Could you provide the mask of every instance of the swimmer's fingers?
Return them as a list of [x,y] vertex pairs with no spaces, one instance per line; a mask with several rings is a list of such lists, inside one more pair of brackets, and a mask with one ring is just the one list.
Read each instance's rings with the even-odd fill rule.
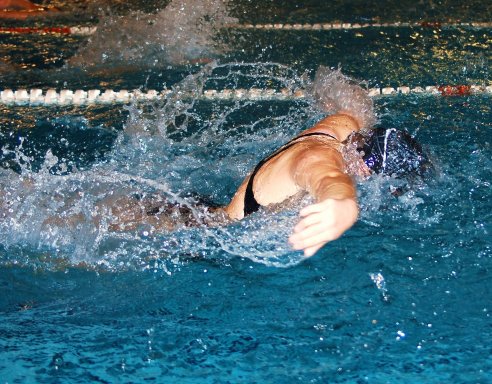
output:
[[296,225],[293,230],[295,234],[296,233],[300,232],[313,225],[318,224],[322,221],[322,217],[323,216],[316,212],[305,216],[300,215],[301,219]]
[[300,210],[299,215],[301,217],[305,217],[310,215],[314,213],[317,213],[322,212],[326,210],[326,202],[329,200],[325,200],[327,201],[306,206]]
[[340,200],[332,199],[328,199],[323,202],[311,205],[302,209],[300,213],[301,219],[294,229],[294,233],[290,236],[289,241],[293,248],[299,250],[303,250],[306,256],[311,256],[325,244],[338,238],[348,229],[353,225],[357,218],[358,213],[358,209],[356,201],[352,199],[344,199]]
[[323,221],[305,228],[299,232],[293,234],[289,239],[289,241],[293,248],[297,250],[303,250],[306,256],[311,256],[324,245],[330,241],[332,241],[339,237],[339,231],[335,228],[328,228]]
[[[327,236],[327,231],[330,227],[323,219],[322,214],[317,213],[309,216],[300,220],[298,224],[294,228],[293,233],[289,239],[292,243],[298,243],[302,241],[306,241],[307,239],[315,237],[320,234]],[[329,238],[324,239],[329,241]]]
[[310,205],[304,208],[300,211],[299,215],[301,219],[293,229],[294,234],[302,232],[308,228],[316,224],[319,224],[323,222],[323,214],[326,210],[326,206],[322,203]]
[[314,255],[317,251],[323,247],[326,243],[322,243],[312,247],[307,247],[309,248],[304,249],[304,256],[306,257],[310,257]]
[[303,252],[305,257],[310,257],[312,256],[320,249],[326,244],[329,242],[327,241],[323,241],[321,242],[311,246],[306,247],[303,245],[297,246],[293,246],[294,250],[299,250]]
[[323,213],[325,210],[321,204],[313,204],[301,210],[300,215],[301,219],[293,229],[293,234],[290,236],[289,241],[294,249],[303,249],[306,247],[305,242],[306,240],[324,232],[325,226],[327,224],[323,219],[324,214]]

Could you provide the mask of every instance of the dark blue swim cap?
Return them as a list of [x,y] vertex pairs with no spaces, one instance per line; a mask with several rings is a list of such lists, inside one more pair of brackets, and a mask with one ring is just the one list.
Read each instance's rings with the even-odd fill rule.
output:
[[432,168],[431,163],[428,157],[424,152],[420,144],[406,131],[394,129],[375,128],[367,138],[365,138],[364,144],[360,149],[363,153],[363,158],[366,165],[374,172],[379,174],[393,175],[397,177],[416,175],[423,176],[426,172]]

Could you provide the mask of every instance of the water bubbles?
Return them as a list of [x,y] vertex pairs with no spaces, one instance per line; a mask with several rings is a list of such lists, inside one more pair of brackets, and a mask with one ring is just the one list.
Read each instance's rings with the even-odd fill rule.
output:
[[399,330],[397,332],[396,340],[398,340],[398,341],[406,337],[406,335],[403,331]]
[[376,285],[377,289],[381,292],[382,299],[387,302],[388,300],[389,302],[390,297],[387,292],[386,282],[382,274],[380,273],[370,273],[369,275],[371,279]]

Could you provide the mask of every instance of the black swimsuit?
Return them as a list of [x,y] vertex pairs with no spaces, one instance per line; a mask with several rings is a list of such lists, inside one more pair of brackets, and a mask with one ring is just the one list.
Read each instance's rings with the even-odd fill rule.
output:
[[295,138],[285,144],[277,150],[267,157],[260,161],[254,169],[249,179],[246,189],[244,199],[244,216],[246,216],[257,211],[259,209],[260,205],[254,197],[253,188],[254,177],[263,165],[274,157],[278,155],[299,142],[304,141],[300,139],[310,136],[328,136],[338,141],[338,139],[331,135],[326,133],[318,132],[313,132]]

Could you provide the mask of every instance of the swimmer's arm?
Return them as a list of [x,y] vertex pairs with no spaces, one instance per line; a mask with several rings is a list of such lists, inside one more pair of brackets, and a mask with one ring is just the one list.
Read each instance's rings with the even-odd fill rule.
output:
[[316,203],[303,208],[300,212],[300,219],[289,239],[290,243],[294,249],[304,251],[305,256],[311,256],[327,243],[338,238],[356,222],[358,215],[358,209],[355,186],[351,178],[343,172],[344,164],[342,157],[336,150],[330,151],[312,149],[301,154],[293,163],[292,176],[297,184],[302,188],[306,190],[316,199]]
[[236,192],[230,203],[223,208],[225,212],[230,219],[237,220],[244,218],[244,197],[248,181],[249,181],[249,177],[246,177]]

